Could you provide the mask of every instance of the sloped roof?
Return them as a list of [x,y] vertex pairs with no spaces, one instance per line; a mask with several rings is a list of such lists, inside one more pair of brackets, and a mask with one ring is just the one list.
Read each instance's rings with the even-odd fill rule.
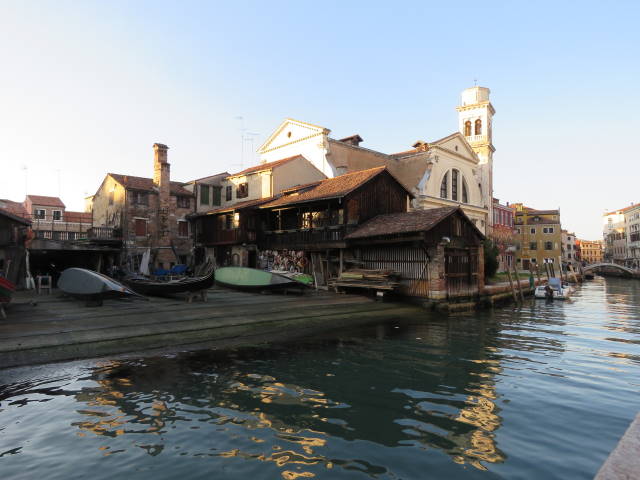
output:
[[9,213],[16,216],[26,218],[30,217],[29,213],[26,209],[23,204],[19,202],[15,202],[7,199],[0,199],[0,208]]
[[366,170],[362,170],[323,180],[306,185],[299,186],[289,190],[295,192],[290,194],[286,194],[272,201],[261,206],[260,208],[268,208],[327,199],[343,197],[386,170],[386,167],[376,167]]
[[199,216],[216,214],[228,212],[259,205],[267,202],[271,200],[276,197],[269,197],[263,198],[250,200],[246,201],[238,202],[234,204],[207,211],[193,216]]
[[638,204],[632,204],[629,206],[613,211],[604,213],[603,215],[605,216],[608,215],[614,215],[618,213],[625,212],[636,207],[640,206],[640,203],[636,203]]
[[293,156],[278,160],[261,164],[256,166],[250,167],[239,172],[230,175],[226,178],[232,177],[241,176],[249,174],[256,172],[275,168],[282,165],[299,158],[307,159],[301,155]]
[[441,207],[438,208],[399,213],[395,213],[379,215],[361,225],[358,229],[346,236],[347,239],[352,239],[417,232],[427,231],[459,209],[459,207]]
[[0,215],[4,216],[14,221],[22,224],[27,226],[31,224],[31,221],[23,217],[14,214],[7,210],[3,208],[0,208]]
[[72,223],[92,223],[92,212],[84,212],[64,211],[64,221]]
[[58,207],[65,208],[65,205],[59,197],[54,197],[35,195],[26,195],[33,205],[41,206],[45,206]]
[[[126,188],[151,192],[155,192],[153,179],[149,178],[118,174],[108,173],[111,177]],[[193,193],[182,187],[182,183],[171,181],[170,184],[170,193],[176,195],[193,196]]]

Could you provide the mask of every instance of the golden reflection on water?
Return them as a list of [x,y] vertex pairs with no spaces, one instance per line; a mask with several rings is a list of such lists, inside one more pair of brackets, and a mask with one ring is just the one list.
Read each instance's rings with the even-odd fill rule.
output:
[[[306,405],[311,408],[328,408],[345,405],[327,398],[324,392],[281,382],[272,376],[252,374],[242,374],[247,381],[235,379],[221,389],[221,396],[215,395],[214,405],[207,405],[202,412],[211,412],[211,406],[237,411],[237,416],[217,411],[211,418],[218,425],[229,423],[242,426],[245,430],[270,429],[276,438],[290,445],[297,445],[299,452],[270,443],[271,452],[252,452],[237,448],[221,452],[195,454],[232,458],[241,458],[273,463],[280,468],[282,479],[310,478],[316,475],[304,468],[320,464],[329,470],[334,466],[332,461],[315,451],[327,447],[329,436],[324,432],[314,431],[309,428],[295,428],[275,415],[270,415],[256,407],[248,413],[231,400],[237,392],[247,392],[262,404],[295,405]],[[94,379],[101,388],[81,391],[76,398],[92,408],[78,409],[77,413],[85,417],[84,421],[72,423],[83,437],[86,433],[114,438],[129,433],[146,433],[159,434],[164,432],[168,422],[175,422],[176,413],[164,400],[160,400],[153,384],[146,404],[140,404],[139,391],[133,391],[135,397],[128,399],[130,389],[137,388],[141,378],[131,379],[118,373],[120,362],[103,365]],[[481,365],[481,370],[469,373],[474,380],[467,385],[465,404],[452,419],[475,428],[464,434],[450,432],[445,436],[458,447],[449,453],[455,463],[470,465],[481,470],[487,469],[483,463],[504,462],[505,456],[496,446],[495,431],[500,427],[501,419],[497,413],[494,377],[502,371],[497,360],[470,360]],[[135,445],[151,455],[162,453],[163,445]],[[263,444],[265,440],[254,435],[246,437],[255,445]],[[314,413],[312,418],[325,422],[330,420]],[[104,454],[112,454],[106,446],[100,446]],[[427,440],[427,445],[434,446]]]

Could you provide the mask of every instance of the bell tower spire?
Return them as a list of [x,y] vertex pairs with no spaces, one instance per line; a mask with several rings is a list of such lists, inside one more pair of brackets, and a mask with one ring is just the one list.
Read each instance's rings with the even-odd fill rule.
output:
[[481,186],[485,207],[489,209],[489,224],[492,225],[492,203],[493,191],[492,184],[493,154],[495,150],[492,141],[492,126],[495,110],[490,101],[490,88],[474,86],[464,90],[461,95],[461,105],[457,107],[459,122],[459,130],[479,158],[479,164],[482,174]]

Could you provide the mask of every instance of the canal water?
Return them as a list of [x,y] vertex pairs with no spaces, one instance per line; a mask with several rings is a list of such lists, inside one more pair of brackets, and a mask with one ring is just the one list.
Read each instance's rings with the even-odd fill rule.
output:
[[529,301],[521,310],[513,307],[447,318],[435,314],[342,331],[290,344],[139,359],[65,363],[39,367],[0,370],[0,479],[126,478],[131,479],[307,479],[591,479],[640,408],[640,282],[620,279],[597,279],[580,287],[571,302]]

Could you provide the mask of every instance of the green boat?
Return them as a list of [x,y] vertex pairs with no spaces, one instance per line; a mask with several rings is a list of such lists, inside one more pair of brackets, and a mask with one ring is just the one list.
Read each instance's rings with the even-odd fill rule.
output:
[[281,275],[262,270],[243,267],[222,267],[215,270],[215,282],[220,285],[233,288],[242,289],[255,289],[259,290],[266,289],[283,289],[302,286],[304,284]]

